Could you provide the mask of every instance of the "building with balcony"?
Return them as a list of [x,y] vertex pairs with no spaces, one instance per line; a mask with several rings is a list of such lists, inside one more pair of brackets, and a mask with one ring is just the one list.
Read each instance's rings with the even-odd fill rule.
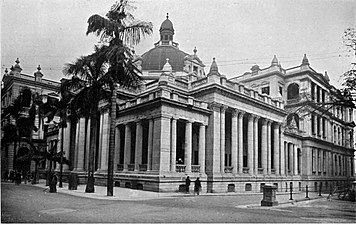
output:
[[68,125],[64,132],[65,151],[74,151],[73,170],[80,176],[80,182],[85,182],[88,168],[89,142],[90,138],[96,138],[97,144],[95,151],[95,184],[106,184],[109,138],[109,120],[115,119],[116,125],[114,181],[116,186],[163,192],[168,191],[180,191],[187,175],[194,179],[200,176],[204,191],[209,192],[259,192],[265,184],[275,184],[279,191],[289,190],[291,186],[298,191],[308,185],[316,190],[321,187],[325,191],[332,187],[349,184],[355,178],[353,173],[354,167],[353,112],[351,108],[326,104],[334,101],[331,91],[335,89],[329,82],[328,74],[321,74],[312,69],[306,56],[302,59],[302,63],[296,67],[283,69],[275,55],[269,67],[260,69],[257,65],[243,75],[229,79],[219,72],[217,61],[213,59],[208,74],[204,72],[204,65],[197,55],[196,49],[190,54],[183,52],[175,41],[173,25],[167,16],[160,29],[160,39],[151,50],[135,58],[136,65],[142,70],[142,76],[145,81],[144,88],[138,92],[118,90],[118,110],[116,118],[110,118],[108,105],[102,102],[99,129],[97,137],[90,137],[91,124],[89,118],[81,118],[77,123]]

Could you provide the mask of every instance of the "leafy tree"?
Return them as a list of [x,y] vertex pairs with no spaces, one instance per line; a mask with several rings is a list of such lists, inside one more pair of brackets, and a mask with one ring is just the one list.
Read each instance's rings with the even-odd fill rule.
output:
[[344,43],[348,50],[352,55],[354,61],[351,64],[350,70],[346,71],[343,75],[344,79],[344,83],[343,84],[344,86],[352,91],[356,91],[356,29],[354,28],[349,28],[345,30],[343,38]]

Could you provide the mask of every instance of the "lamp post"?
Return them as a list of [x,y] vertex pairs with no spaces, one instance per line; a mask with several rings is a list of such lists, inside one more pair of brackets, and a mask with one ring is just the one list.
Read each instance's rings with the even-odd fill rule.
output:
[[62,123],[61,130],[61,148],[60,163],[60,167],[59,182],[59,188],[62,188],[63,186],[62,182],[63,168],[63,142],[64,144],[63,137],[64,137],[63,133],[64,127]]

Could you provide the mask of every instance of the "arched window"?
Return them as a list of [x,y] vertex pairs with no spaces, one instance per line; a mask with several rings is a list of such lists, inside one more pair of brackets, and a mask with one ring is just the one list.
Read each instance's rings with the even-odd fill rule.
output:
[[289,85],[287,89],[287,97],[288,101],[290,99],[295,99],[299,97],[299,85],[295,83],[293,83]]

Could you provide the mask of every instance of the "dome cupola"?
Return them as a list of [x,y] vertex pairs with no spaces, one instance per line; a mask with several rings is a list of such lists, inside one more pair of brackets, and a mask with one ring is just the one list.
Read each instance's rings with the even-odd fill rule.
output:
[[173,41],[173,37],[174,33],[173,25],[171,21],[170,22],[168,14],[167,12],[166,20],[163,21],[160,28],[160,39],[162,42],[166,42]]

